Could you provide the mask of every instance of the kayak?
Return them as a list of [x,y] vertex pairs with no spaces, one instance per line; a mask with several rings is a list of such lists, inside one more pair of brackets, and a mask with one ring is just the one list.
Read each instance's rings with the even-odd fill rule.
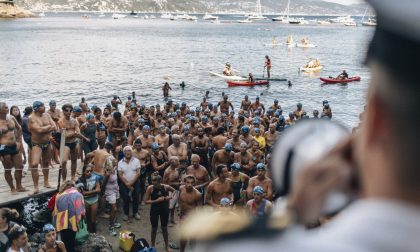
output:
[[307,45],[303,44],[296,44],[296,47],[303,48],[313,48],[318,47],[314,44],[305,44]]
[[300,67],[299,70],[305,72],[311,72],[318,71],[324,68],[323,67],[321,64],[320,66],[316,67],[309,68],[305,67]]
[[212,75],[215,76],[220,77],[227,80],[238,80],[243,81],[248,79],[248,77],[238,76],[228,76],[214,72],[208,72]]
[[344,83],[346,83],[355,81],[359,81],[362,79],[358,76],[354,76],[347,79],[343,79],[329,78],[325,78],[321,77],[320,80],[327,84]]
[[252,82],[248,81],[227,81],[227,83],[229,87],[240,86],[252,86],[261,85],[265,85],[269,84],[269,81],[267,80],[259,80],[261,81],[256,81]]

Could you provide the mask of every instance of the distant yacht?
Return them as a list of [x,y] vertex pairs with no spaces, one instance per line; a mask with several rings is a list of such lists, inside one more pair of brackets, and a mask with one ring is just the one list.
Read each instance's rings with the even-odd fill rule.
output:
[[357,26],[356,22],[353,21],[351,22],[344,23],[345,26],[355,26],[353,27]]
[[246,19],[242,20],[239,20],[238,23],[252,23],[252,20],[250,19]]
[[210,15],[212,14],[205,13],[205,14],[202,19],[205,20],[218,20],[218,16]]
[[126,15],[115,13],[112,15],[113,20],[114,19],[121,19],[126,17]]
[[376,26],[377,24],[376,20],[373,18],[368,18],[368,21],[364,21],[360,23],[364,26]]
[[262,12],[261,4],[260,0],[257,0],[257,3],[255,12],[251,14],[247,17],[250,20],[264,20],[268,18],[264,16],[263,17]]
[[169,13],[164,13],[159,17],[162,19],[171,19],[173,16]]
[[349,16],[341,16],[336,18],[330,19],[328,20],[332,23],[342,23],[342,24],[354,22],[354,19]]

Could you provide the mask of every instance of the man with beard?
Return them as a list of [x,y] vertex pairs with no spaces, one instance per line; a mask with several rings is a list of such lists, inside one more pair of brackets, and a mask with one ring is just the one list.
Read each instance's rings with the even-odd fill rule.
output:
[[51,158],[51,146],[50,142],[51,132],[55,131],[57,130],[56,125],[49,114],[45,112],[45,107],[43,103],[39,101],[35,101],[33,104],[33,112],[29,118],[28,123],[28,128],[31,133],[32,148],[31,149],[31,162],[30,166],[32,174],[32,178],[34,183],[34,189],[33,194],[39,193],[38,178],[39,180],[38,166],[41,162],[41,166],[44,177],[44,187],[50,188],[48,180],[49,171],[48,168]]
[[[209,138],[208,137],[204,135],[204,130],[202,127],[198,127],[197,132],[197,136],[193,137],[192,142],[192,152],[198,155],[200,160],[200,164],[210,171],[210,167],[208,155],[209,142]],[[195,179],[198,179],[197,175]],[[192,156],[191,159],[192,161]]]
[[194,154],[191,157],[191,163],[192,163],[188,168],[187,166],[186,174],[194,176],[195,180],[195,182],[194,187],[198,190],[204,195],[205,189],[208,184],[210,183],[209,174],[205,167],[199,164],[200,158],[198,155]]
[[76,175],[77,163],[77,138],[81,137],[79,125],[76,119],[71,116],[73,108],[71,104],[64,104],[62,107],[64,117],[58,121],[58,125],[60,129],[66,129],[65,134],[65,139],[64,156],[62,162],[62,178],[65,182],[67,175],[67,162],[70,158],[71,162],[71,179],[74,180]]
[[242,170],[246,175],[250,176],[254,173],[253,169],[255,165],[254,161],[253,163],[253,158],[252,154],[247,151],[247,145],[246,143],[242,143],[240,147],[240,151],[239,153],[235,153],[234,162],[240,164]]
[[233,129],[232,134],[232,139],[227,140],[226,144],[227,143],[228,143],[232,144],[234,153],[235,152],[240,152],[241,144],[243,143],[247,144],[242,140],[241,141],[240,136],[237,129]]
[[[185,219],[189,212],[193,211],[197,207],[202,205],[201,200],[201,196],[200,192],[193,186],[196,184],[196,180],[194,176],[192,175],[188,175],[183,179],[184,183],[185,184],[180,187],[179,196],[180,219],[181,220]],[[182,240],[180,242],[180,250],[181,252],[185,251],[185,249],[187,242],[188,241]]]
[[273,192],[272,191],[272,181],[270,178],[266,177],[266,169],[264,163],[260,163],[256,165],[257,175],[253,177],[249,180],[249,184],[247,190],[248,197],[251,198],[253,197],[253,191],[254,187],[259,186],[263,188],[264,192],[266,192],[264,197],[268,200],[271,200]]
[[216,151],[212,159],[212,164],[213,174],[217,175],[216,174],[216,168],[221,164],[226,165],[226,167],[230,167],[230,166],[234,161],[234,154],[232,151],[232,145],[228,143],[226,143],[224,149],[223,149]]
[[[3,102],[0,102],[0,159],[4,167],[4,175],[7,182],[10,188],[12,193],[21,192],[27,191],[23,187],[21,182],[22,180],[22,157],[18,151],[22,144],[22,130],[19,124],[13,116],[7,117],[8,112],[9,110],[7,104]],[[14,166],[15,168],[15,173],[16,187],[14,186],[13,179],[11,171]]]
[[221,199],[225,197],[231,199],[233,198],[232,191],[232,180],[228,179],[229,173],[227,166],[223,164],[218,164],[215,171],[217,178],[211,182],[207,188],[207,190],[205,198],[205,202],[216,209],[219,208],[219,204]]

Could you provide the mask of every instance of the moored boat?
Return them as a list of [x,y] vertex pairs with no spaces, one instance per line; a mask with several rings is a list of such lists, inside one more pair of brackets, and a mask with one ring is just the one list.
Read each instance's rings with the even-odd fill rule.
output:
[[232,81],[228,80],[227,83],[229,87],[240,86],[251,86],[264,85],[268,85],[269,83],[269,81],[267,80],[261,80],[252,82],[248,81]]
[[320,80],[327,84],[344,83],[346,83],[355,81],[359,81],[362,79],[358,76],[354,76],[346,79],[328,78],[325,78],[321,77]]
[[299,70],[305,72],[315,72],[320,70],[324,68],[323,67],[321,64],[320,66],[312,67],[300,67]]

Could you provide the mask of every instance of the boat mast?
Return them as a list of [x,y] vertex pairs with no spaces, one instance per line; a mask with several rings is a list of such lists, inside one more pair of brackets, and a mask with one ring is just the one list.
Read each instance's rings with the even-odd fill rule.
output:
[[289,19],[290,5],[290,0],[288,0],[287,7],[287,19]]
[[364,21],[365,16],[368,10],[369,6],[367,6],[365,10],[364,14],[362,18],[361,23],[365,22]]

